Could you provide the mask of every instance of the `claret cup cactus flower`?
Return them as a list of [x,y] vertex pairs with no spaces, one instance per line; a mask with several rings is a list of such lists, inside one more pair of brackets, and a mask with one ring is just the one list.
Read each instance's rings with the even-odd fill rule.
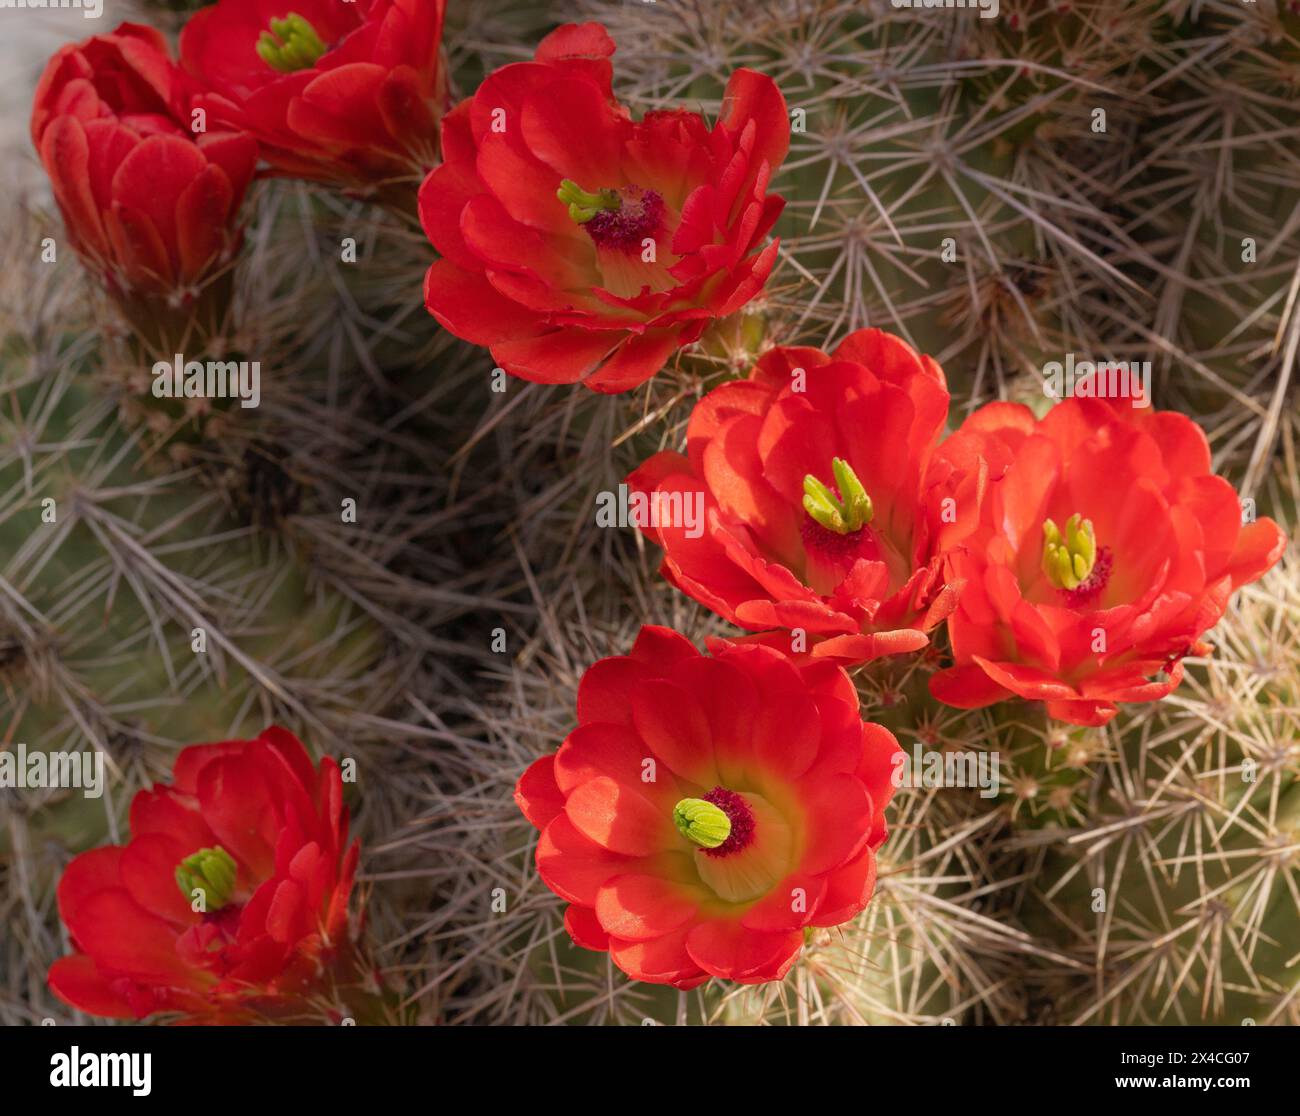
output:
[[956,503],[980,509],[977,530],[946,554],[949,574],[966,585],[948,626],[956,663],[932,678],[932,694],[951,705],[970,709],[1013,697],[1044,702],[1051,717],[1083,725],[1100,725],[1115,717],[1120,702],[1144,702],[1164,697],[1180,683],[1184,656],[1209,652],[1201,637],[1222,618],[1234,590],[1257,579],[1279,560],[1286,538],[1271,518],[1244,523],[1242,507],[1231,485],[1211,471],[1209,445],[1198,425],[1179,413],[1155,411],[1143,399],[1095,397],[1086,381],[1081,392],[1052,408],[1041,421],[1023,404],[993,403],[979,409],[938,449],[939,461],[953,469],[947,481]]
[[328,758],[317,768],[293,734],[273,727],[256,739],[191,746],[177,755],[172,782],[138,793],[131,806],[131,838],[125,845],[101,847],[79,855],[66,869],[58,889],[59,911],[77,950],[51,967],[49,986],[64,1003],[94,1015],[133,1019],[162,1014],[202,1023],[239,1023],[272,1016],[297,1021],[354,1010],[352,996],[372,984],[357,951],[351,896],[360,846],[348,840],[349,822],[338,765]]
[[899,746],[890,732],[860,719],[856,692],[843,670],[825,662],[800,668],[767,646],[717,644],[710,658],[673,630],[645,626],[629,655],[598,661],[584,676],[578,694],[578,725],[555,753],[533,762],[517,783],[515,801],[540,832],[535,861],[543,881],[570,904],[564,921],[575,942],[588,949],[607,950],[617,966],[639,980],[691,989],[713,976],[750,984],[779,980],[798,958],[807,928],[836,926],[862,911],[875,887],[875,853],[885,838],[884,810],[893,791],[893,761]]
[[540,42],[534,61],[503,67],[445,119],[444,160],[421,190],[420,211],[426,233],[441,256],[425,277],[427,308],[447,329],[489,349],[500,366],[513,375],[543,383],[579,383],[602,392],[625,392],[655,375],[678,349],[699,339],[708,323],[739,310],[761,290],[775,263],[776,245],[762,245],[784,205],[767,187],[789,147],[790,124],[782,95],[771,78],[742,68],[729,80],[721,118],[710,127],[699,114],[682,109],[655,111],[634,122],[611,89],[613,42],[599,24],[563,26]]
[[238,129],[257,139],[263,158],[280,174],[337,184],[359,191],[379,190],[393,181],[424,174],[437,161],[439,121],[445,107],[446,79],[439,57],[446,0],[285,0],[220,0],[188,19],[180,40],[182,63],[202,89],[194,100],[212,125]]
[[747,378],[722,384],[697,404],[688,426],[686,454],[666,450],[649,459],[627,478],[632,491],[664,499],[676,493],[704,493],[705,525],[702,537],[694,538],[681,522],[647,526],[646,534],[665,549],[661,571],[671,583],[737,626],[770,635],[767,641],[789,652],[851,664],[920,649],[956,604],[960,579],[946,577],[939,555],[971,523],[971,517],[946,519],[933,493],[928,465],[946,421],[949,398],[941,368],[898,338],[875,329],[854,332],[831,354],[808,347],[777,347],[762,356]]

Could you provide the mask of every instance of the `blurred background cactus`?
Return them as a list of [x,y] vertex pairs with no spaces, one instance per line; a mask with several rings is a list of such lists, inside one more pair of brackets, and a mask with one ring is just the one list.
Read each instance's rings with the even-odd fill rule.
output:
[[[30,1021],[51,1011],[43,969],[59,951],[52,885],[66,856],[113,833],[132,790],[163,773],[175,745],[286,720],[313,748],[358,759],[354,801],[380,961],[416,1019],[454,1023],[1076,1024],[1300,1022],[1300,660],[1300,585],[1293,559],[1241,595],[1178,691],[1157,706],[1129,706],[1104,730],[1055,725],[1020,703],[968,714],[925,698],[935,654],[875,664],[857,675],[865,712],[911,746],[997,755],[1001,789],[902,788],[895,797],[876,898],[854,924],[816,934],[781,985],[677,992],[630,983],[604,957],[573,946],[532,862],[533,831],[509,798],[517,774],[571,729],[576,681],[595,658],[626,651],[640,622],[667,623],[699,642],[727,627],[661,582],[656,551],[634,531],[597,528],[594,502],[657,448],[679,448],[693,402],[775,343],[830,346],[864,325],[895,331],[943,363],[953,395],[952,421],[999,396],[1046,408],[1044,364],[1066,358],[1152,361],[1155,404],[1192,415],[1209,435],[1216,469],[1296,537],[1300,307],[1300,19],[1275,0],[1003,0],[993,21],[972,11],[896,10],[885,0],[756,0],[743,4],[582,0],[577,3],[450,3],[447,48],[458,96],[498,65],[530,57],[539,37],[561,21],[600,19],[616,39],[615,91],[635,113],[685,105],[715,117],[728,75],[742,65],[773,75],[792,110],[792,150],[773,187],[787,197],[780,262],[765,295],[640,389],[618,398],[512,381],[494,392],[489,354],[450,339],[424,314],[419,283],[431,251],[413,219],[294,182],[255,186],[234,287],[239,327],[276,365],[256,417],[178,428],[131,411],[136,389],[105,361],[96,337],[106,330],[71,261],[44,271],[29,237],[5,289],[0,466],[0,718],[4,744],[91,740],[110,757],[110,794],[92,807],[10,796],[0,802],[0,898],[11,933],[0,956],[0,1022]],[[45,493],[78,493],[58,527],[34,526]],[[141,17],[171,32],[193,3],[143,4]],[[201,662],[187,652],[195,610],[221,639]],[[6,219],[42,229],[39,217],[17,209]]]

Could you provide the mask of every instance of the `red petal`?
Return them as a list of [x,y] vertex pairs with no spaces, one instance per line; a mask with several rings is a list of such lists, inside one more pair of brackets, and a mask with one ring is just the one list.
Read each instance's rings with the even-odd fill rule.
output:
[[597,21],[581,24],[566,24],[559,27],[543,38],[536,48],[534,60],[544,63],[557,63],[573,58],[609,58],[616,52],[616,45],[604,27]]
[[130,825],[132,834],[137,837],[152,833],[163,834],[189,847],[189,851],[212,846],[217,841],[198,812],[197,803],[191,796],[179,794],[171,787],[160,785],[136,794],[131,804]]
[[230,183],[223,170],[210,164],[184,191],[178,201],[176,211],[179,260],[182,279],[191,282],[197,281],[218,262],[227,245],[227,225],[234,199]]
[[873,892],[876,878],[876,862],[874,852],[868,847],[857,857],[833,873],[828,879],[828,887],[814,917],[810,921],[812,925],[826,927],[839,925],[850,920],[864,909]]
[[190,970],[176,953],[177,936],[175,930],[161,919],[146,912],[122,888],[97,892],[80,905],[77,933],[78,944],[102,967],[145,980],[173,980],[187,986],[200,979],[200,975]]
[[579,832],[565,815],[558,815],[540,836],[536,853],[536,862],[540,876],[549,888],[562,898],[579,905],[594,906],[596,894],[607,880],[636,868],[638,861],[602,849]]
[[795,872],[773,887],[769,893],[753,905],[740,920],[746,929],[765,931],[788,931],[810,924],[813,914],[819,910],[827,884],[824,878]]
[[584,189],[593,190],[622,184],[620,161],[623,141],[627,138],[629,123],[614,112],[607,98],[596,83],[577,77],[555,80],[528,96],[522,107],[521,124],[523,139],[531,153],[563,178],[573,179]]
[[200,776],[205,766],[224,756],[241,754],[250,742],[230,740],[215,743],[191,745],[180,752],[173,763],[172,786],[174,790],[189,796],[197,797]]
[[647,666],[628,656],[619,656],[599,660],[586,671],[579,684],[577,696],[577,716],[580,724],[604,722],[631,726],[631,698],[643,683],[653,676]]
[[67,1005],[93,1015],[108,1018],[132,1019],[138,1017],[125,997],[114,991],[113,983],[101,975],[93,959],[83,953],[58,959],[50,968],[47,979],[51,991]]
[[86,899],[101,891],[121,887],[120,864],[123,849],[116,846],[107,846],[90,850],[75,857],[66,867],[57,887],[57,899],[60,916],[73,938],[77,941],[82,923],[81,911]]
[[203,816],[222,846],[237,860],[247,866],[254,879],[270,878],[274,870],[274,848],[279,832],[277,812],[270,788],[255,764],[242,756],[225,756],[204,767],[197,790]]
[[718,784],[718,774],[714,761],[709,722],[702,708],[689,692],[665,680],[648,681],[633,697],[632,706],[633,722],[641,740],[674,773],[689,781],[708,787]]
[[564,799],[556,783],[554,772],[554,755],[547,755],[538,759],[526,769],[517,782],[514,794],[514,800],[529,821],[540,830],[545,828],[556,816],[563,812]]
[[615,43],[600,23],[591,22],[583,24],[569,24],[561,26],[541,40],[535,52],[536,62],[562,67],[585,76],[596,83],[606,98],[611,98],[612,66],[609,59],[616,51]]
[[680,928],[695,917],[705,896],[701,888],[690,888],[651,875],[620,875],[606,882],[597,893],[595,911],[600,924],[610,936],[630,941],[646,941],[671,933]]
[[445,163],[432,170],[422,183],[419,193],[419,214],[425,234],[438,252],[457,267],[472,272],[481,272],[482,262],[465,244],[461,231],[461,215],[467,203],[484,189],[472,166],[461,163]]
[[603,776],[584,782],[569,795],[565,806],[566,816],[577,830],[602,847],[612,852],[633,856],[649,855],[673,846],[676,835],[670,811],[663,811],[632,787]]
[[109,256],[107,237],[93,196],[90,172],[90,152],[86,133],[80,121],[69,117],[58,117],[44,132],[41,144],[41,156],[73,242],[106,262]]
[[613,938],[609,942],[610,954],[616,965],[635,980],[659,984],[669,984],[682,989],[693,988],[709,977],[691,958],[686,949],[687,938],[692,928],[687,927],[674,933],[644,942],[629,942]]
[[619,393],[635,388],[659,372],[683,343],[683,330],[679,328],[647,330],[643,335],[631,337],[625,341],[604,364],[587,379],[586,387],[604,393]]
[[267,932],[277,942],[288,944],[295,942],[305,935],[310,928],[308,912],[302,887],[293,881],[285,880],[280,883],[276,889],[267,914],[266,923]]
[[129,286],[147,290],[162,290],[174,285],[174,267],[167,247],[154,224],[142,213],[120,203],[115,203],[106,216],[106,225],[115,255],[125,272]]
[[388,73],[377,93],[377,105],[388,133],[420,166],[427,168],[436,156],[437,123],[432,107],[422,92],[418,74],[411,67],[398,67]]
[[834,775],[811,786],[800,787],[801,804],[805,812],[806,847],[800,869],[809,874],[820,874],[840,867],[857,855],[867,843],[874,825],[875,811],[864,786],[854,775]]
[[586,378],[599,366],[627,335],[620,331],[586,330],[570,328],[514,341],[489,341],[492,354],[499,364],[512,374],[529,381],[552,384],[577,382]]
[[586,949],[596,951],[606,951],[609,947],[609,936],[601,926],[592,908],[571,903],[566,909],[564,917],[565,926],[575,944]]
[[252,179],[258,156],[257,142],[247,134],[227,132],[215,133],[209,132],[197,137],[197,144],[206,158],[224,171],[230,182],[232,194],[231,213],[237,210]]
[[1231,575],[1234,589],[1255,580],[1277,563],[1286,547],[1286,536],[1278,525],[1268,517],[1242,527],[1226,572]]
[[138,904],[147,911],[179,926],[187,926],[200,922],[200,916],[191,909],[192,897],[185,895],[177,884],[175,872],[182,860],[203,846],[188,847],[169,835],[155,833],[135,838],[123,851],[120,867],[122,884]]
[[[669,810],[679,797],[677,781],[667,766],[650,768],[646,761],[654,759],[647,745],[627,726],[604,723],[593,723],[577,727],[565,740],[556,756],[555,775],[557,785],[566,798],[584,783],[603,776],[635,788],[659,809]],[[653,781],[646,781],[646,772],[653,772]]]
[[723,101],[722,124],[732,133],[739,133],[748,122],[753,121],[757,127],[750,157],[752,166],[756,167],[763,161],[772,171],[780,166],[788,152],[790,139],[790,119],[785,100],[775,82],[769,76],[742,67],[734,71],[728,82]]
[[705,971],[715,976],[751,983],[779,980],[784,976],[798,956],[803,940],[802,931],[776,932],[750,931],[733,920],[716,920],[692,927],[686,939],[686,949],[691,959]]
[[466,271],[447,258],[432,263],[425,277],[424,295],[427,309],[442,325],[463,339],[479,345],[494,346],[508,339],[535,336],[545,325],[540,317],[496,291],[481,272]]
[[148,219],[168,250],[168,258],[176,263],[177,221],[177,204],[185,189],[209,167],[207,161],[196,144],[175,136],[152,136],[134,148],[121,163],[113,177],[112,198],[121,206]]
[[677,663],[701,656],[689,639],[672,629],[656,625],[643,625],[640,629],[630,654],[631,658],[655,669],[660,676],[666,675]]
[[378,96],[387,74],[385,67],[369,63],[352,63],[319,73],[289,104],[286,122],[290,130],[321,144],[364,149],[382,145],[388,134],[378,104]]
[[969,664],[938,671],[930,677],[929,687],[931,695],[947,705],[965,709],[981,708],[1013,696],[1010,691],[997,683],[978,664]]

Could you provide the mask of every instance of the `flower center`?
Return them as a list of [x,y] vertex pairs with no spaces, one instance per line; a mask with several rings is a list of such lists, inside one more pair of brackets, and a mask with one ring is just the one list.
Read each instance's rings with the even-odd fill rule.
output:
[[844,535],[827,528],[814,519],[805,519],[802,524],[800,534],[809,561],[819,563],[818,568],[824,567],[838,581],[858,560],[878,561],[882,559],[881,549],[873,532],[864,528]]
[[1061,590],[1061,596],[1068,607],[1080,608],[1088,605],[1101,594],[1109,581],[1112,565],[1112,553],[1109,547],[1103,546],[1098,549],[1094,566],[1088,577],[1073,590]]
[[235,887],[237,868],[235,861],[221,846],[201,849],[184,858],[175,870],[175,879],[183,895],[189,900],[194,899],[196,890],[203,895],[202,911],[209,914],[218,911],[229,903]]
[[255,46],[257,54],[269,66],[283,74],[311,68],[328,49],[310,22],[300,15],[292,12],[282,18],[270,20],[270,30],[262,32]]
[[857,531],[871,522],[874,512],[871,500],[852,467],[843,459],[835,457],[831,464],[838,495],[811,474],[806,475],[803,482],[804,494],[802,503],[809,516],[819,525],[838,535],[847,535]]
[[1076,513],[1067,520],[1064,533],[1050,517],[1043,524],[1044,541],[1041,564],[1044,573],[1056,588],[1072,592],[1077,590],[1089,580],[1097,565],[1098,553],[1092,521],[1083,519]]
[[673,811],[674,824],[680,833],[694,844],[698,845],[703,853],[712,857],[724,857],[744,849],[752,842],[755,824],[753,811],[739,794],[718,786],[701,798],[684,798],[676,804]]
[[658,192],[631,185],[618,190],[606,187],[595,192],[587,191],[571,180],[564,179],[556,195],[567,207],[571,219],[582,226],[598,247],[641,252],[645,238],[654,238],[662,227],[665,209],[662,197]]
[[220,977],[226,976],[240,962],[239,935],[244,903],[229,903],[217,911],[209,911],[203,914],[199,923],[186,929],[177,942],[177,953],[187,965],[206,970]]

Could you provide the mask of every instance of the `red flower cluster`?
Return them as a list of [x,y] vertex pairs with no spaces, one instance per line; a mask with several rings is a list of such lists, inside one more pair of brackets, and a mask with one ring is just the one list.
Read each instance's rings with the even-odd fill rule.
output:
[[[798,633],[806,635],[810,654],[853,664],[926,646],[929,632],[955,607],[959,583],[945,580],[939,552],[954,543],[967,522],[942,522],[941,508],[929,498],[927,469],[947,417],[949,399],[941,368],[894,336],[866,329],[849,336],[832,355],[808,348],[777,348],[764,355],[747,379],[721,385],[697,404],[688,428],[686,456],[668,451],[652,457],[628,478],[629,488],[642,494],[653,515],[645,533],[666,549],[662,571],[670,582],[733,623],[758,632],[784,628],[797,636],[771,641],[789,651],[803,651]],[[656,508],[669,509],[703,493],[704,531],[689,527],[680,516],[654,514]]]
[[378,187],[390,180],[425,173],[437,159],[439,122],[447,92],[439,58],[445,0],[293,0],[223,0],[198,12],[186,23],[180,39],[182,62],[203,88],[193,104],[207,112],[210,124],[239,129],[257,138],[263,157],[281,174],[360,188]]
[[565,924],[578,945],[608,952],[615,963],[633,978],[690,989],[714,975],[748,984],[780,979],[799,955],[806,927],[839,925],[862,911],[874,888],[876,851],[885,837],[884,809],[892,793],[892,759],[899,747],[888,730],[860,721],[856,691],[843,669],[824,663],[799,668],[770,647],[718,644],[712,657],[701,656],[685,638],[665,628],[645,627],[629,656],[602,660],[587,670],[578,693],[578,725],[555,754],[538,759],[517,782],[516,802],[541,833],[536,854],[538,872],[551,890],[569,902]]
[[257,146],[248,136],[224,130],[192,135],[186,110],[189,87],[180,69],[169,59],[164,39],[153,29],[126,23],[112,33],[62,48],[49,62],[37,88],[31,121],[31,135],[49,176],[73,246],[116,295],[164,295],[187,300],[230,259],[238,239],[233,223],[257,162]]
[[[895,337],[862,330],[829,355],[814,349],[777,348],[762,358],[747,379],[722,385],[698,403],[687,433],[687,454],[659,453],[628,478],[651,522],[640,524],[665,550],[663,572],[673,584],[740,626],[770,633],[760,641],[718,642],[710,659],[670,630],[644,627],[631,655],[598,662],[581,681],[577,726],[556,753],[535,762],[518,781],[515,801],[540,832],[536,865],[546,885],[569,903],[565,924],[577,944],[604,951],[633,978],[690,989],[712,976],[753,983],[781,979],[799,953],[803,927],[835,925],[854,916],[869,899],[897,744],[885,729],[860,722],[854,686],[838,664],[919,649],[946,618],[957,664],[932,678],[934,696],[965,708],[1016,696],[1045,702],[1050,715],[1077,723],[1104,724],[1120,701],[1150,700],[1170,692],[1181,676],[1180,660],[1222,615],[1231,593],[1278,561],[1285,539],[1271,519],[1243,526],[1235,492],[1211,472],[1207,440],[1190,419],[1094,395],[1088,383],[1040,422],[1019,405],[987,405],[940,445],[949,402],[940,368]],[[805,630],[814,642],[806,655],[792,655],[771,629]],[[703,523],[680,514],[700,498]]]
[[727,87],[722,117],[711,130],[700,115],[682,110],[654,112],[634,122],[611,92],[613,42],[598,24],[562,27],[540,43],[534,62],[506,66],[486,79],[474,96],[458,106],[444,121],[444,163],[430,174],[421,192],[420,213],[427,235],[442,257],[429,268],[424,295],[431,314],[456,335],[490,348],[496,363],[515,376],[544,383],[576,383],[607,393],[629,390],[653,376],[679,347],[698,340],[709,321],[738,311],[761,290],[774,264],[776,244],[759,249],[784,204],[766,188],[789,148],[789,120],[783,98],[771,78],[746,70],[736,71]]
[[976,411],[940,449],[941,466],[951,469],[945,486],[961,506],[978,508],[978,526],[968,540],[946,554],[951,577],[966,583],[949,628],[956,665],[932,678],[932,694],[952,706],[977,707],[1015,696],[1046,703],[1050,716],[1078,724],[1102,725],[1117,713],[1116,703],[1160,699],[1179,684],[1184,656],[1208,651],[1199,638],[1221,619],[1233,591],[1265,573],[1281,557],[1286,537],[1270,518],[1243,526],[1241,507],[1232,486],[1212,473],[1208,443],[1199,427],[1183,415],[1134,406],[1134,399],[1091,398],[1095,389],[1086,381],[1040,421],[1024,406],[995,402]]
[[198,1022],[225,1023],[292,1012],[307,994],[324,987],[324,972],[350,948],[349,900],[360,849],[348,843],[348,819],[338,766],[327,757],[317,771],[299,740],[285,730],[270,728],[255,740],[191,746],[177,755],[171,783],[138,793],[131,805],[131,840],[124,846],[101,847],[76,857],[68,866],[58,887],[59,911],[78,952],[54,963],[49,974],[50,987],[63,1002],[94,1015],[134,1019],[171,1012]]
[[[1284,535],[1270,519],[1243,526],[1236,493],[1210,470],[1209,448],[1197,424],[1178,414],[1154,412],[1139,399],[1104,399],[1104,386],[1085,384],[1038,423],[1024,406],[992,403],[972,415],[957,433],[938,446],[949,408],[942,371],[899,339],[877,331],[860,331],[829,356],[817,350],[778,348],[763,356],[747,379],[722,385],[700,401],[690,419],[686,454],[657,453],[627,479],[642,501],[640,526],[665,550],[662,571],[669,582],[766,643],[791,653],[852,663],[919,649],[946,618],[956,663],[932,680],[933,696],[958,707],[976,707],[1015,697],[1046,702],[1049,715],[1079,724],[1101,724],[1115,715],[1117,703],[1161,698],[1180,682],[1184,655],[1207,651],[1199,638],[1221,618],[1232,592],[1272,567],[1285,547]],[[681,511],[702,500],[704,524],[690,523]]]

